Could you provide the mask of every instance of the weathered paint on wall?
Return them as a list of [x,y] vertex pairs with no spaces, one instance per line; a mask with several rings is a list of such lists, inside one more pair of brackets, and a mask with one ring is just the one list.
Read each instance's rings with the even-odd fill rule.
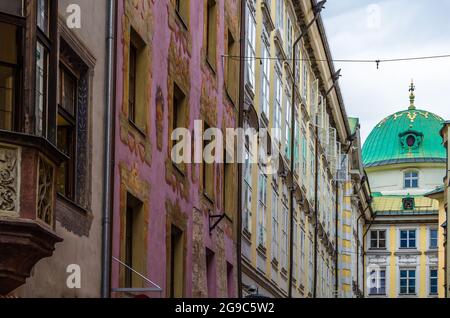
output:
[[[228,297],[227,274],[227,263],[233,266],[234,276],[236,272],[236,256],[234,240],[234,224],[224,219],[210,236],[209,229],[208,211],[219,215],[223,209],[221,182],[223,173],[223,165],[215,165],[215,200],[212,204],[204,197],[201,182],[201,164],[185,165],[184,175],[175,169],[170,157],[173,88],[174,82],[182,89],[188,101],[188,111],[185,121],[186,127],[193,132],[194,120],[205,119],[211,127],[236,127],[237,109],[228,99],[224,90],[222,55],[224,50],[225,23],[230,27],[235,39],[239,38],[239,1],[217,0],[217,63],[214,71],[206,64],[205,53],[204,18],[206,1],[190,1],[190,16],[186,29],[175,11],[175,0],[127,0],[118,2],[116,69],[115,149],[113,227],[113,240],[112,255],[123,259],[123,216],[126,206],[126,193],[134,189],[133,184],[147,184],[147,193],[133,193],[140,201],[145,202],[146,215],[145,222],[147,234],[143,255],[147,260],[144,275],[163,288],[162,297],[168,296],[167,275],[170,246],[170,228],[172,223],[184,231],[184,297],[204,297],[208,295],[206,277],[206,248],[215,253],[216,269],[215,294],[220,297]],[[128,78],[128,49],[130,25],[145,42],[145,50],[148,61],[145,71],[145,78],[137,80],[145,82],[145,94],[141,132],[128,122]],[[113,263],[112,274],[112,287],[118,287],[120,282],[120,269],[118,263]],[[159,297],[159,293],[152,293],[150,297]],[[236,286],[228,286],[236,291]],[[125,170],[127,178],[122,177]]]

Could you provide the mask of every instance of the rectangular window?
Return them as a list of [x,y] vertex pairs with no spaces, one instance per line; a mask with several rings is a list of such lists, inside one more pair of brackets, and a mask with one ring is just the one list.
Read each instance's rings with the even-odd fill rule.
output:
[[207,61],[211,67],[215,70],[216,62],[216,53],[217,45],[216,41],[217,35],[217,9],[215,0],[207,0],[207,17],[206,24],[206,43]]
[[255,88],[255,57],[256,53],[255,49],[256,45],[256,24],[254,19],[251,13],[249,8],[247,8],[246,21],[247,19],[246,50],[246,55],[250,58],[246,59],[247,73],[246,71],[247,77],[247,82],[251,85],[254,90]]
[[189,27],[189,14],[190,0],[176,0],[176,12],[182,21],[184,25],[188,30]]
[[300,281],[302,279],[305,268],[305,231],[302,229],[301,228],[300,235],[300,252],[299,271],[299,277]]
[[[280,31],[283,29],[284,25],[284,0],[276,0],[276,28],[280,29]],[[282,32],[281,33],[282,35]]]
[[0,129],[7,130],[14,130],[14,119],[18,110],[18,95],[20,74],[19,61],[21,42],[20,29],[13,25],[0,22],[0,37],[2,42],[0,52]]
[[283,205],[282,224],[282,234],[281,247],[282,267],[285,269],[289,269],[287,268],[288,262],[287,263],[288,240],[288,211],[287,207]]
[[58,107],[57,130],[57,146],[60,151],[67,155],[69,159],[61,164],[58,169],[57,178],[57,188],[60,194],[74,201],[75,190],[76,144],[76,126],[77,119],[76,114],[78,95],[78,78],[67,68],[63,65],[60,65],[59,76],[59,98]]
[[308,92],[309,74],[306,58],[307,60],[307,56],[305,52],[306,51],[303,51],[302,56],[303,61],[303,65],[302,70],[303,68],[302,87],[302,96],[305,103],[307,102],[308,98]]
[[285,154],[287,159],[291,161],[291,123],[292,117],[291,96],[290,90],[288,90],[286,95],[285,102]]
[[[203,177],[203,187],[204,195],[211,201],[215,200],[214,199],[214,162],[212,162],[203,158],[203,166],[202,164],[203,171],[202,175]],[[205,140],[204,138],[203,143],[203,148],[201,149],[206,149],[206,147],[214,140]],[[204,133],[211,127],[205,122],[204,125]]]
[[311,293],[312,293],[313,289],[313,272],[314,252],[313,241],[311,238],[309,241],[309,257],[308,276],[308,288]]
[[415,249],[416,247],[416,230],[401,230],[400,233],[400,248],[405,249]]
[[238,78],[237,80],[238,70],[238,61],[232,56],[236,56],[237,44],[231,32],[228,30],[228,36],[227,55],[229,56],[226,60],[227,71],[226,78],[226,86],[228,95],[235,104],[237,100],[237,87]]
[[278,196],[274,190],[273,189],[272,196],[272,248],[272,259],[277,260],[278,260],[278,251],[279,247],[278,240],[279,231],[278,226],[279,228],[278,211],[278,202],[279,204]]
[[182,298],[184,293],[183,291],[184,281],[184,244],[183,233],[180,229],[173,225],[171,227],[170,260],[170,265],[169,288],[169,298]]
[[48,96],[48,60],[49,54],[47,48],[39,42],[37,42],[36,55],[36,85],[35,89],[36,107],[36,131],[37,135],[47,137],[46,131]]
[[265,247],[266,241],[266,224],[267,190],[267,179],[260,169],[259,173],[258,184],[258,241],[259,245]]
[[386,249],[386,231],[384,230],[372,230],[370,236],[370,248],[373,249]]
[[292,50],[293,52],[292,43],[292,36],[293,32],[292,23],[290,17],[288,17],[287,20],[287,24],[286,33],[287,31],[286,39],[286,43],[287,57],[290,59],[292,56]]
[[250,162],[250,152],[246,146],[245,155],[244,169],[243,178],[243,182],[244,184],[243,189],[244,193],[243,198],[243,209],[244,213],[243,218],[243,226],[245,230],[250,234],[252,230],[251,224],[252,216],[251,212],[252,210],[252,174],[251,169],[252,165]]
[[49,34],[49,28],[50,26],[49,21],[49,17],[50,5],[49,0],[37,0],[37,25],[42,32],[47,35]]
[[370,280],[371,284],[370,291],[370,295],[386,295],[386,271],[385,269],[384,269],[377,270],[373,270],[370,275]]
[[[232,217],[234,214],[234,203],[233,188],[234,190],[233,181],[233,164],[229,163],[228,164],[225,160],[224,165],[223,184],[222,188],[223,200],[223,205],[224,211],[228,216]],[[224,157],[224,161],[226,158],[226,152],[225,150]]]
[[125,268],[125,287],[130,288],[143,287],[143,282],[141,277],[140,277],[131,270],[132,269],[142,274],[144,270],[142,259],[143,255],[142,254],[141,244],[143,239],[143,228],[141,225],[141,218],[142,202],[131,195],[127,194],[125,225],[125,243],[125,258],[124,263],[130,268]]
[[282,110],[281,106],[282,100],[282,82],[278,75],[276,75],[275,78],[275,97],[273,120],[273,128],[275,129],[274,136],[274,140],[278,143],[280,142],[281,134],[281,114]]
[[269,120],[269,106],[270,84],[270,62],[269,58],[270,56],[268,48],[263,44],[262,55],[262,61],[261,84],[261,111],[265,118]]
[[135,44],[131,41],[129,49],[129,85],[128,90],[129,110],[129,120],[134,123],[136,123],[136,83],[137,61],[137,48]]
[[403,295],[415,295],[416,293],[416,270],[400,270],[400,294]]
[[416,172],[408,172],[404,174],[404,186],[406,189],[413,188],[417,188],[419,187],[418,183],[419,179],[418,173]]
[[297,222],[294,218],[293,223],[293,229],[294,229],[292,234],[293,236],[293,275],[294,279],[298,279],[298,254],[299,256],[298,249],[298,235]]
[[430,229],[429,232],[430,237],[429,240],[429,248],[432,249],[437,249],[438,247],[438,230],[436,229]]
[[[185,123],[185,119],[187,115],[187,99],[183,91],[179,87],[179,86],[174,83],[173,89],[173,93],[172,98],[173,98],[172,105],[172,118],[171,129],[172,133],[179,128],[185,128],[186,124]],[[183,174],[185,174],[185,167],[182,163],[178,164],[174,163],[175,167]],[[181,159],[185,154],[181,151],[174,154],[175,156],[179,157],[180,161],[182,161]],[[172,140],[172,148],[178,143],[178,140]]]
[[433,267],[430,271],[429,277],[430,291],[429,290],[430,295],[437,295],[438,293],[438,270],[434,268]]

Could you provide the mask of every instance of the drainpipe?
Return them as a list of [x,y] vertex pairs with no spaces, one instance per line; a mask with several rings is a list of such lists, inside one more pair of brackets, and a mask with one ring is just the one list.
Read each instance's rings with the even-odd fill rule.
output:
[[101,281],[101,298],[110,298],[111,255],[111,205],[112,193],[111,189],[112,171],[113,167],[112,162],[112,134],[113,98],[114,84],[113,80],[114,68],[114,41],[115,19],[115,0],[108,0],[107,5],[108,18],[107,25],[107,45],[106,77],[107,79],[106,86],[105,125],[105,138],[104,171],[103,206],[102,229],[102,249],[101,264],[102,268]]
[[[237,256],[237,280],[238,298],[242,298],[242,227],[242,164],[238,164],[238,189],[237,202],[238,206],[237,211],[237,238],[236,242]],[[244,87],[245,77],[245,66],[244,59],[240,58],[239,89],[239,94],[238,127],[243,127],[244,120],[243,115],[245,95]],[[246,0],[241,0],[241,12],[240,35],[240,57],[245,56],[245,49],[246,33],[245,29],[246,25]]]

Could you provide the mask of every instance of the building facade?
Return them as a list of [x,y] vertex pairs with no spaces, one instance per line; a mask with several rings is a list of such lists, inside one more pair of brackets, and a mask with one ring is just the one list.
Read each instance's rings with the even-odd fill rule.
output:
[[338,217],[338,270],[339,268],[336,291],[338,298],[356,298],[363,297],[364,283],[364,230],[365,226],[373,217],[371,191],[363,165],[361,147],[360,126],[358,118],[349,118],[352,136],[352,146],[343,159],[348,161],[349,168],[349,176],[343,176],[341,192],[339,196],[339,201],[342,206],[341,213]]
[[[246,158],[258,157],[263,153],[273,157],[279,155],[279,170],[267,173],[263,164],[247,160],[242,168],[242,231],[241,235],[243,296],[290,297],[334,297],[336,292],[336,250],[337,234],[336,217],[342,214],[343,203],[336,200],[336,190],[344,185],[337,180],[339,158],[349,145],[348,138],[351,133],[339,88],[334,80],[335,72],[333,64],[316,60],[331,60],[323,25],[319,15],[320,7],[315,1],[283,1],[247,0],[245,10],[245,56],[244,106],[245,112],[244,128],[269,128],[266,147],[246,143]],[[295,41],[302,34],[301,41]]]
[[[238,104],[239,62],[222,58],[239,54],[240,21],[240,1],[216,0],[193,1],[185,0],[123,0],[117,2],[116,82],[115,133],[112,250],[112,257],[129,266],[129,268],[114,260],[112,264],[111,288],[113,297],[127,297],[138,288],[154,288],[144,294],[150,297],[230,297],[237,295],[236,219],[237,192],[231,181],[236,179],[238,165],[213,163],[204,160],[194,163],[173,161],[172,151],[178,156],[190,156],[192,150],[188,146],[179,152],[175,152],[178,139],[173,140],[172,135],[178,127],[187,129],[190,134],[185,143],[195,139],[191,154],[197,154],[198,148],[205,149],[212,140],[202,140],[201,135],[210,128],[219,128],[224,134],[226,128],[237,127]],[[146,277],[147,281],[132,272],[131,268]],[[225,153],[218,145],[215,154]]]
[[368,297],[443,297],[444,289],[444,271],[442,261],[443,242],[444,238],[438,201],[425,196],[442,184],[445,173],[446,154],[439,135],[444,120],[429,111],[417,109],[415,105],[414,84],[410,85],[410,105],[407,110],[403,110],[385,118],[373,130],[366,141],[363,150],[364,165],[367,171],[374,197],[373,208],[376,217],[367,228],[368,234],[365,239],[366,249],[366,270],[368,278],[365,292]]
[[[100,257],[91,257],[101,254],[101,227],[104,157],[103,158],[105,103],[104,85],[106,78],[104,61],[106,56],[106,1],[64,1],[29,0],[25,1],[0,1],[0,10],[0,245],[0,293],[21,297],[100,297],[101,269]],[[82,23],[79,29],[77,16],[68,23],[68,19],[73,12],[82,13]],[[79,273],[79,280],[68,280],[69,275]]]

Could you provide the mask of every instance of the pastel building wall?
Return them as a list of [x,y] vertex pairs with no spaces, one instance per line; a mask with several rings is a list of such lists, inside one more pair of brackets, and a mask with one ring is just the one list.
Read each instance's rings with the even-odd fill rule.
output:
[[[194,133],[194,120],[202,120],[201,131],[208,127],[232,128],[237,125],[237,90],[224,79],[230,79],[237,86],[238,64],[224,64],[223,55],[232,51],[239,38],[239,1],[226,1],[124,0],[117,3],[116,82],[113,232],[112,255],[123,261],[162,288],[161,292],[146,293],[150,297],[225,297],[237,295],[236,276],[235,217],[235,187],[225,187],[225,182],[237,175],[237,165],[174,164],[170,156],[173,145],[170,135],[175,127],[183,127]],[[154,287],[113,261],[112,276],[112,287]],[[210,232],[210,215],[222,215],[226,213],[226,217]],[[125,297],[129,293],[113,293],[113,297]]]

